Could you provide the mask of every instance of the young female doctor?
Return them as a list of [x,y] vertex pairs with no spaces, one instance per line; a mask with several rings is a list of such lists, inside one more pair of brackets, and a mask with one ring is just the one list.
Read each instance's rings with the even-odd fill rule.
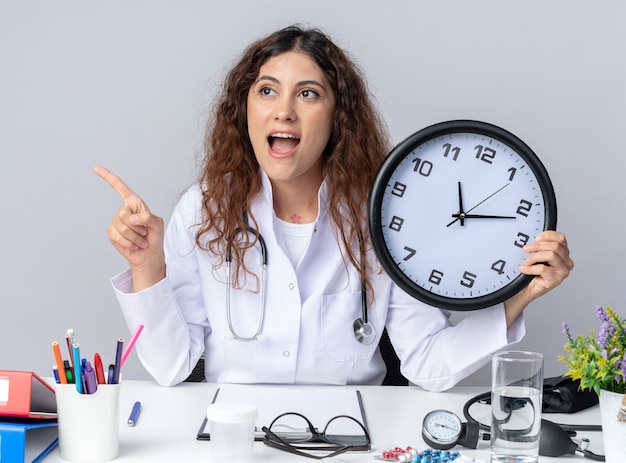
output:
[[[128,261],[130,268],[112,279],[126,321],[131,329],[141,322],[145,327],[136,348],[145,368],[161,385],[174,385],[186,379],[204,352],[206,380],[210,382],[341,384],[381,384],[386,369],[377,347],[385,325],[402,364],[402,373],[412,382],[430,390],[446,390],[485,363],[493,352],[520,340],[524,334],[523,310],[530,302],[560,284],[573,267],[564,235],[554,231],[543,232],[525,249],[529,254],[520,271],[535,277],[523,291],[498,306],[477,311],[454,327],[446,312],[419,302],[400,290],[381,269],[372,250],[367,228],[366,205],[371,184],[390,147],[384,127],[372,103],[360,71],[342,50],[320,31],[288,27],[253,43],[230,71],[207,129],[205,158],[199,181],[182,195],[167,227],[121,179],[101,166],[93,170],[116,190],[124,201],[108,229],[109,240]],[[375,332],[370,336],[355,335],[353,326],[365,307]]]

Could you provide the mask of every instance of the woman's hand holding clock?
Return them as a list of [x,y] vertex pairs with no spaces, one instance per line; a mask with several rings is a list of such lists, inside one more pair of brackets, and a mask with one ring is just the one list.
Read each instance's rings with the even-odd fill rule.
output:
[[569,274],[574,267],[574,263],[570,256],[567,241],[564,234],[556,231],[544,231],[537,236],[535,242],[524,245],[524,251],[531,253],[519,268],[523,274],[534,276],[528,285],[504,303],[507,321],[507,325],[511,324],[520,314],[529,303],[559,285]]

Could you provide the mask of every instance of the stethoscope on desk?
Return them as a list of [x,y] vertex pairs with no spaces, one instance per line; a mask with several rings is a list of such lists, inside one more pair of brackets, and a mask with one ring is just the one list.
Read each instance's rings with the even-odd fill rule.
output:
[[[227,246],[225,259],[226,265],[226,312],[229,331],[235,340],[247,342],[258,340],[261,334],[263,323],[265,318],[266,300],[268,254],[265,241],[261,234],[257,230],[246,224],[246,232],[255,236],[260,249],[260,257],[262,269],[260,295],[261,300],[259,321],[255,333],[251,336],[242,336],[236,331],[232,321],[231,312],[231,300],[230,296],[231,288],[232,271],[231,267],[232,263],[232,251],[231,246]],[[372,343],[376,337],[376,330],[372,324],[368,319],[368,312],[366,288],[365,282],[361,281],[361,316],[353,321],[353,330],[355,339],[360,343],[368,345]],[[235,236],[243,231],[238,227],[235,232]],[[244,222],[247,223],[247,212],[244,212]]]

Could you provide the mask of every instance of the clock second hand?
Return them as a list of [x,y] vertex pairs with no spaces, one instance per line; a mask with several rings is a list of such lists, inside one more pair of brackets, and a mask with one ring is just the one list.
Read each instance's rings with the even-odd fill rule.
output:
[[[461,225],[463,225],[463,219],[468,218],[468,213],[475,209],[489,199],[501,191],[505,188],[511,184],[509,182],[502,187],[495,191],[495,192],[488,196],[466,212],[461,211],[457,214],[454,214],[451,216],[456,218],[446,226],[449,227],[457,221],[461,220]],[[460,189],[460,181],[459,183],[459,191]],[[473,217],[476,218],[478,217]]]

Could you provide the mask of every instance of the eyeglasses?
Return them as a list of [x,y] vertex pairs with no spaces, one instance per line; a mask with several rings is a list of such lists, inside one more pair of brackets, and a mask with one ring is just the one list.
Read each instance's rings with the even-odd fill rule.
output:
[[[317,430],[307,417],[295,412],[289,412],[280,415],[272,421],[269,427],[263,426],[262,429],[265,434],[263,441],[268,446],[295,454],[315,459],[320,459],[332,457],[348,451],[368,451],[371,447],[370,435],[364,425],[356,419],[347,415],[339,415],[329,420],[321,433]],[[307,453],[320,451],[325,454],[319,454]]]

